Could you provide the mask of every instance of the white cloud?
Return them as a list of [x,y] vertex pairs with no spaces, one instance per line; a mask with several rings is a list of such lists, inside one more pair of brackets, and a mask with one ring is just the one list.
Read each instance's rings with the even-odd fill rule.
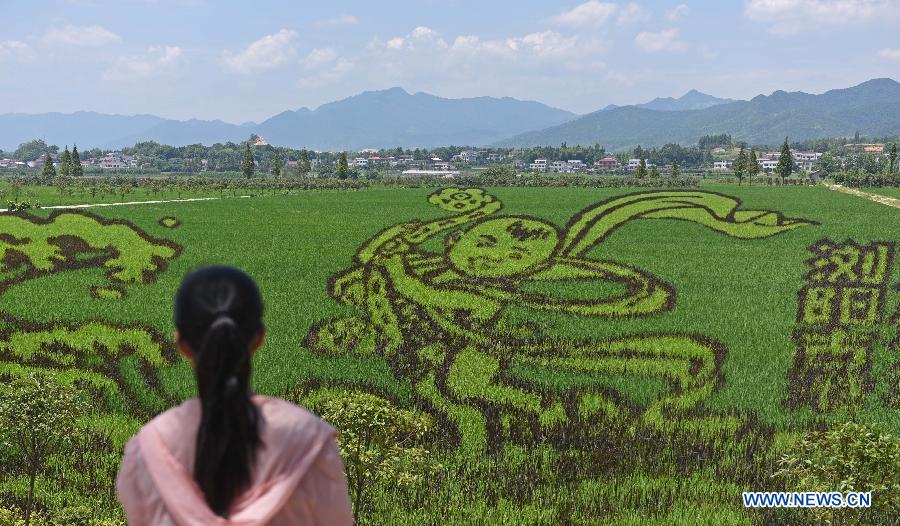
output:
[[355,16],[346,14],[334,18],[323,20],[317,23],[317,25],[324,26],[344,26],[355,25],[359,23],[359,19]]
[[314,48],[307,56],[304,61],[306,66],[312,68],[330,63],[337,59],[337,54],[335,50],[331,48]]
[[878,57],[888,60],[896,60],[900,61],[900,48],[883,48],[878,53]]
[[522,36],[513,36],[500,39],[484,40],[474,35],[459,35],[449,43],[436,31],[430,28],[420,26],[404,37],[396,37],[383,42],[376,39],[369,44],[370,51],[384,49],[394,52],[402,51],[427,55],[428,60],[437,61],[445,59],[464,59],[468,60],[485,55],[494,55],[508,60],[519,59],[554,59],[571,60],[605,52],[607,47],[597,39],[577,35],[569,36],[550,30],[530,33]]
[[791,34],[822,26],[834,26],[875,22],[880,19],[900,19],[900,0],[748,0],[745,7],[745,15],[753,20],[770,24],[769,31],[778,34]]
[[446,41],[441,37],[440,33],[431,28],[424,26],[418,26],[409,34],[405,36],[400,36],[392,38],[383,43],[379,40],[375,39],[369,45],[370,49],[376,49],[380,47],[386,47],[392,50],[408,49],[413,50],[419,48],[436,46],[440,48],[445,49],[449,47]]
[[621,9],[616,21],[617,25],[621,26],[643,21],[647,20],[652,17],[650,11],[633,2],[628,4],[623,8]]
[[544,58],[563,57],[577,48],[577,37],[566,37],[559,33],[552,31],[544,31],[529,34],[517,39],[511,39],[507,41],[510,42],[513,49],[523,49],[537,57]]
[[655,32],[651,32],[647,31],[641,32],[635,37],[635,42],[640,49],[646,52],[652,53],[665,51],[672,52],[682,52],[687,48],[686,43],[678,39],[679,34],[679,30],[674,28]]
[[666,15],[667,18],[672,21],[676,21],[682,18],[687,15],[690,11],[689,6],[685,4],[680,4],[667,12]]
[[103,79],[109,81],[124,81],[144,79],[155,77],[172,72],[181,62],[183,58],[183,50],[177,46],[165,46],[161,47],[149,47],[144,54],[140,55],[119,58],[117,62],[103,73]]
[[595,0],[591,0],[561,13],[551,19],[555,24],[576,27],[593,26],[599,26],[604,24],[619,11],[619,7],[617,4]]
[[302,78],[298,81],[298,85],[303,88],[311,88],[334,83],[355,69],[355,64],[347,59],[334,57],[331,66]]
[[297,31],[283,29],[276,33],[265,36],[254,42],[242,51],[236,54],[226,53],[222,60],[226,71],[239,74],[250,74],[276,68],[284,64],[294,57],[296,50],[295,41],[297,37]]
[[43,38],[44,43],[51,45],[75,46],[90,47],[98,47],[103,46],[121,41],[121,37],[115,33],[99,25],[82,26],[67,25],[59,28],[52,28],[48,29]]
[[0,41],[0,63],[8,59],[9,60],[19,62],[28,62],[33,58],[34,54],[30,46],[24,42],[16,40],[9,40],[7,41]]

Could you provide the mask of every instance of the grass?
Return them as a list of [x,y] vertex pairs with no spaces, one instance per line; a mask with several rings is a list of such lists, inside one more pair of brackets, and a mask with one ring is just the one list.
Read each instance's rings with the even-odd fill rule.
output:
[[890,197],[897,199],[900,199],[900,188],[896,187],[881,187],[879,188],[865,188],[860,190],[865,192]]
[[[62,194],[56,187],[40,185],[27,185],[20,188],[17,202],[26,201],[39,204],[46,206],[142,201],[169,200],[203,197],[220,197],[224,194],[216,190],[206,189],[175,190],[166,188],[154,192],[147,188],[132,188],[129,193],[123,195],[114,189],[112,193],[100,192],[92,193],[89,187],[84,192],[74,187]],[[15,200],[9,182],[0,180],[0,193],[3,197],[2,205],[5,209],[6,201]]]
[[[363,342],[366,352],[313,352],[304,341],[316,323],[360,314],[360,309],[329,296],[327,284],[331,275],[351,267],[353,254],[379,230],[414,219],[429,220],[446,217],[448,212],[428,203],[429,189],[382,189],[300,192],[295,195],[189,203],[170,203],[98,209],[103,218],[127,221],[152,239],[167,240],[183,249],[149,280],[138,279],[135,268],[147,268],[153,244],[135,243],[127,232],[119,232],[122,266],[115,284],[122,295],[89,292],[109,289],[109,265],[77,266],[63,272],[40,273],[0,293],[0,312],[34,324],[143,326],[162,336],[173,332],[171,300],[184,274],[201,265],[221,262],[245,269],[258,281],[266,302],[267,341],[254,358],[254,389],[275,396],[323,386],[351,386],[371,391],[398,403],[431,408],[463,436],[462,444],[453,431],[434,438],[445,472],[409,493],[379,486],[371,511],[379,524],[433,523],[468,524],[596,524],[752,524],[763,519],[739,508],[739,491],[767,488],[779,437],[852,417],[900,433],[900,416],[885,403],[897,354],[886,346],[896,330],[884,323],[870,361],[874,388],[848,410],[788,409],[788,378],[794,359],[798,292],[805,283],[807,247],[820,240],[899,241],[900,220],[895,209],[819,187],[707,186],[703,188],[738,197],[743,210],[772,210],[818,223],[762,239],[738,239],[685,220],[644,219],[627,222],[585,256],[628,265],[658,278],[675,289],[675,302],[669,310],[641,317],[594,318],[519,306],[505,308],[496,324],[519,334],[539,334],[573,350],[572,343],[650,334],[693,335],[720,343],[725,351],[719,359],[716,383],[692,385],[692,375],[709,375],[710,362],[703,356],[693,374],[674,359],[667,373],[622,375],[621,364],[593,362],[575,354],[548,374],[547,359],[513,347],[517,355],[466,354],[453,368],[444,358],[452,355],[448,341],[418,347],[412,375],[403,363],[379,355],[377,338]],[[604,199],[628,193],[623,189],[488,188],[505,205],[500,214],[526,214],[563,227],[577,211]],[[671,401],[689,416],[676,428],[635,425],[650,404],[665,397],[672,385],[685,385],[700,398]],[[580,287],[569,282],[531,283],[528,291],[573,300],[622,294],[621,284],[593,280]],[[193,377],[186,361],[158,368],[158,395],[174,401],[194,396]],[[504,414],[484,414],[474,399],[493,397]],[[471,370],[491,377],[499,370],[511,387],[471,378]],[[666,365],[648,358],[626,367],[654,371]],[[140,385],[133,361],[120,376],[131,385]],[[424,249],[443,254],[441,236],[423,243]],[[900,293],[888,297],[885,313],[894,312]],[[134,396],[152,403],[156,394],[135,390]],[[443,394],[447,382],[459,395],[451,401]],[[900,284],[900,265],[895,265],[890,283]],[[674,419],[671,407],[653,418]],[[366,331],[366,325],[350,324],[346,330]],[[493,441],[498,432],[505,438],[498,450]],[[560,417],[578,424],[564,426]]]

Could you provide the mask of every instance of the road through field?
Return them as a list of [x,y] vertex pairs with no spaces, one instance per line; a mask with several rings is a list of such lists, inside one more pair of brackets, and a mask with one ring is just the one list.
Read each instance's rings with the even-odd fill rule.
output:
[[[97,207],[124,206],[129,205],[156,204],[207,201],[227,199],[218,197],[206,197],[202,198],[191,198],[168,200],[131,201],[127,202],[100,203],[86,204],[65,205],[43,206],[40,209],[79,209]],[[0,212],[6,212],[10,209],[2,208]],[[250,196],[244,195],[237,198],[249,198]]]
[[890,207],[900,208],[900,199],[864,192],[853,188],[850,188],[835,184],[825,184],[829,189],[861,197]]

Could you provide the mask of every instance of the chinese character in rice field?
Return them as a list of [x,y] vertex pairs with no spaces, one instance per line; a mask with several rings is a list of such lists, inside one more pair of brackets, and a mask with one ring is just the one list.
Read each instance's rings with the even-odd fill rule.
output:
[[790,390],[789,406],[804,406],[820,411],[852,408],[859,404],[874,385],[870,374],[872,353],[877,341],[878,325],[883,322],[895,247],[892,242],[875,241],[863,246],[850,239],[840,244],[824,238],[809,248],[813,256],[805,262],[811,268],[806,275],[807,284],[798,293],[797,327],[794,333],[797,350],[789,376]]
[[[502,312],[511,306],[597,319],[650,316],[673,308],[675,288],[652,274],[620,262],[590,257],[589,253],[620,226],[639,219],[672,219],[697,223],[736,239],[759,239],[793,230],[812,222],[787,218],[774,211],[740,210],[738,199],[706,191],[657,191],[623,195],[589,206],[574,216],[564,229],[539,217],[499,214],[503,203],[482,189],[445,188],[429,195],[428,202],[454,215],[437,220],[400,223],[378,233],[360,247],[350,268],[333,276],[327,290],[338,301],[358,307],[362,315],[326,321],[312,328],[306,343],[317,352],[375,354],[385,357],[399,378],[412,384],[421,403],[451,422],[465,452],[476,454],[498,446],[504,437],[543,436],[575,419],[597,419],[621,416],[625,408],[605,392],[585,388],[573,398],[551,393],[507,374],[511,367],[525,367],[551,375],[560,370],[607,376],[652,378],[667,385],[665,393],[639,410],[638,423],[660,430],[677,428],[702,432],[738,426],[739,418],[700,415],[700,406],[715,388],[724,351],[720,344],[702,336],[686,334],[645,334],[595,341],[565,341],[510,330],[498,321]],[[611,282],[623,285],[624,293],[607,297],[570,299],[532,292],[527,283]],[[443,234],[443,253],[431,252],[421,247],[426,241]]]

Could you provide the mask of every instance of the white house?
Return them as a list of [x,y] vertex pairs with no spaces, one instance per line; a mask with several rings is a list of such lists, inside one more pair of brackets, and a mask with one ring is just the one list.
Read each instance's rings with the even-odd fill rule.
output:
[[734,164],[734,160],[729,159],[727,160],[723,160],[715,161],[713,165],[713,170],[727,170],[732,168]]
[[476,161],[478,155],[476,151],[472,150],[464,151],[457,155],[461,162],[472,163]]
[[368,166],[368,159],[364,157],[358,157],[353,160],[353,165],[357,167],[362,167],[364,168]]
[[530,165],[530,169],[535,172],[546,172],[548,169],[548,163],[547,159],[537,159]]
[[584,170],[585,166],[582,160],[567,160],[568,170],[571,172],[579,172]]

